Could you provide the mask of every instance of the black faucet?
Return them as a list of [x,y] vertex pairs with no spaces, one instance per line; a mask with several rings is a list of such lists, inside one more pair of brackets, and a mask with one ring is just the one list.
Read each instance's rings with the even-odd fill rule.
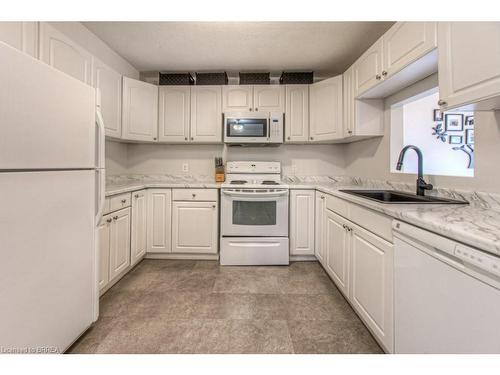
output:
[[403,165],[403,161],[405,154],[408,149],[412,149],[416,152],[418,160],[418,177],[416,183],[416,194],[420,196],[425,196],[425,190],[432,190],[434,185],[426,183],[423,177],[423,156],[421,151],[418,147],[411,145],[407,145],[400,152],[396,168],[399,172]]

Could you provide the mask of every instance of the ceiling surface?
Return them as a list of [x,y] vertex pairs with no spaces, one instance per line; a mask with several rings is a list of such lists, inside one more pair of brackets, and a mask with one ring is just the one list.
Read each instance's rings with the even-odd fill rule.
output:
[[313,70],[318,76],[327,76],[341,73],[391,26],[394,22],[84,22],[84,25],[141,72],[150,71],[258,71]]

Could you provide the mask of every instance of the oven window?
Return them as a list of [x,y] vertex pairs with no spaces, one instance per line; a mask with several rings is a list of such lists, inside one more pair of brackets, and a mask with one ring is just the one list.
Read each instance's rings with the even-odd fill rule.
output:
[[232,137],[267,137],[267,119],[227,119],[226,124],[227,132],[227,136]]
[[253,202],[249,201],[232,201],[232,223],[235,225],[257,225],[261,226],[276,225],[276,216],[277,212],[276,205],[276,201],[257,201]]

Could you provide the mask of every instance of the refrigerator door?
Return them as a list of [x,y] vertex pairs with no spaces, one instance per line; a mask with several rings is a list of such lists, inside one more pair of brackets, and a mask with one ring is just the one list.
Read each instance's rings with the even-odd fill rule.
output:
[[71,169],[95,168],[97,163],[96,158],[96,150],[95,89],[67,75],[0,42],[0,125],[2,132],[0,139],[0,170]]
[[89,327],[95,318],[97,301],[96,260],[94,242],[95,170],[81,170],[77,171],[11,172],[0,173],[0,254],[0,300],[2,304],[0,311],[0,346],[5,351],[22,351],[26,348],[30,351],[41,352],[64,351]]

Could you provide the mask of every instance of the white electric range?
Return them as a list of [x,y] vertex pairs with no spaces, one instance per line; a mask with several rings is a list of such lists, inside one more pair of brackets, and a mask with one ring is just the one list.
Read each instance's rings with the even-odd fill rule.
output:
[[227,172],[226,181],[221,188],[221,234],[220,261],[221,265],[284,265],[289,264],[289,241],[288,237],[289,219],[288,211],[289,199],[288,185],[281,183],[281,166],[279,162],[256,162],[238,161],[236,162],[228,162],[226,168]]

